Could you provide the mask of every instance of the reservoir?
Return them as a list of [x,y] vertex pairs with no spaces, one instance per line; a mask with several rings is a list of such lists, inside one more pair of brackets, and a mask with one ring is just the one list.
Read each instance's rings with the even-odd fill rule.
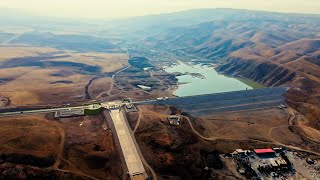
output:
[[205,65],[197,64],[186,64],[181,62],[177,64],[164,69],[169,73],[173,73],[177,72],[185,75],[177,76],[179,85],[178,86],[174,93],[175,95],[180,97],[187,96],[216,93],[235,91],[250,89],[264,87],[253,82],[244,81],[234,78],[223,75],[218,73],[213,67]]

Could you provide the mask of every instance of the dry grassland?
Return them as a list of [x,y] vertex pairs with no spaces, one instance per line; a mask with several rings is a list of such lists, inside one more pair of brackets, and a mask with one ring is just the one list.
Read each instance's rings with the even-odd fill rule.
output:
[[0,118],[0,151],[3,153],[9,153],[28,154],[39,157],[56,156],[59,151],[59,144],[64,143],[62,140],[62,136],[64,136],[64,133],[57,122],[49,121],[45,119],[43,115],[30,115],[26,116],[21,116]]
[[[45,68],[34,66],[22,66],[0,69],[0,77],[6,80],[1,82],[0,83],[0,97],[9,97],[11,106],[53,103],[72,101],[78,101],[85,98],[85,88],[91,79],[95,77],[101,76],[102,73],[112,73],[126,66],[127,66],[127,55],[125,54],[88,53],[76,53],[59,51],[52,48],[30,47],[0,47],[0,62],[9,61],[13,58],[26,58],[18,61],[23,61],[28,59],[27,57],[37,57],[42,55],[49,56],[52,54],[55,56],[67,55],[66,57],[47,60],[51,62],[55,61],[73,63],[81,63],[90,66],[97,66],[101,68],[101,72],[96,72],[88,74],[78,70],[78,67],[68,66],[52,66]],[[97,96],[104,91],[107,91],[110,86],[111,78],[104,78],[98,79],[98,81],[93,83],[94,87],[88,89]]]

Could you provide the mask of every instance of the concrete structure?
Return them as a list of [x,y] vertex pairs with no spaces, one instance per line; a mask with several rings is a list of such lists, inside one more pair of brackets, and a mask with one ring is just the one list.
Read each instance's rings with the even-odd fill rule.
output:
[[27,114],[34,114],[51,113],[55,113],[56,117],[59,117],[60,112],[63,112],[60,114],[72,114],[73,111],[75,114],[76,115],[82,115],[79,113],[83,111],[86,109],[93,110],[98,109],[102,107],[100,104],[94,103],[94,104],[69,107],[70,104],[64,106],[67,106],[65,107],[55,107],[44,109],[46,108],[41,109],[23,108],[22,109],[16,108],[12,110],[8,109],[10,110],[0,112],[0,117],[3,116],[11,116]]
[[98,109],[102,107],[100,104],[92,104],[90,105],[89,106],[88,104],[87,109],[94,110]]
[[238,168],[239,173],[241,174],[245,174],[245,169],[244,168],[240,168],[239,170]]
[[236,149],[236,151],[235,149],[236,153],[241,154],[245,154],[245,151],[241,149]]
[[176,125],[176,126],[180,125],[181,118],[179,117],[181,116],[178,116],[172,115],[168,117],[169,123],[172,125]]
[[276,153],[280,153],[283,149],[281,147],[279,148],[272,148]]
[[122,113],[121,109],[110,109],[110,115],[112,119],[119,142],[124,158],[128,170],[128,174],[129,174],[131,179],[144,179],[148,178],[146,173],[138,152],[136,145],[132,136],[129,128],[126,122],[125,123],[126,120],[123,113]]
[[102,102],[101,105],[103,108],[110,109],[117,109],[121,107],[124,103],[123,103],[120,101],[115,101],[111,102]]
[[83,116],[84,114],[84,109],[62,109],[64,110],[59,110],[55,112],[55,117],[58,118],[72,117],[75,116]]
[[285,160],[279,157],[275,162],[281,167],[287,167],[288,164],[287,163]]
[[253,110],[265,109],[270,108],[277,108],[281,104],[285,104],[285,99],[286,87],[274,87],[272,88],[266,88],[249,90],[220,93],[200,95],[195,96],[179,97],[172,98],[160,97],[152,101],[146,101],[134,102],[134,104],[146,104],[169,105],[174,106],[183,111],[188,113],[193,116],[197,117],[206,116],[213,113],[230,112],[244,111]]
[[136,107],[132,104],[130,103],[126,103],[125,105],[125,109],[127,113],[130,112],[137,112],[138,111]]

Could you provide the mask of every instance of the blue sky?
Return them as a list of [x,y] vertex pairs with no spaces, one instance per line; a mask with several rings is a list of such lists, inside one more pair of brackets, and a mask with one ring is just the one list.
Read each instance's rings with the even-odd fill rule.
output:
[[0,0],[0,8],[11,8],[18,9],[34,13],[39,15],[63,17],[74,17],[97,18],[113,18],[133,16],[139,16],[149,14],[154,14],[179,11],[191,9],[204,8],[226,8],[245,9],[258,10],[282,12],[295,13],[309,13],[320,14],[320,0]]

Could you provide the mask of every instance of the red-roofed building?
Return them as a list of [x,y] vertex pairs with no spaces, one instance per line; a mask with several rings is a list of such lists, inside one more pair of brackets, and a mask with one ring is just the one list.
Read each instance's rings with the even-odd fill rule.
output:
[[275,153],[275,151],[270,148],[266,149],[254,149],[254,152],[258,155],[274,155]]

